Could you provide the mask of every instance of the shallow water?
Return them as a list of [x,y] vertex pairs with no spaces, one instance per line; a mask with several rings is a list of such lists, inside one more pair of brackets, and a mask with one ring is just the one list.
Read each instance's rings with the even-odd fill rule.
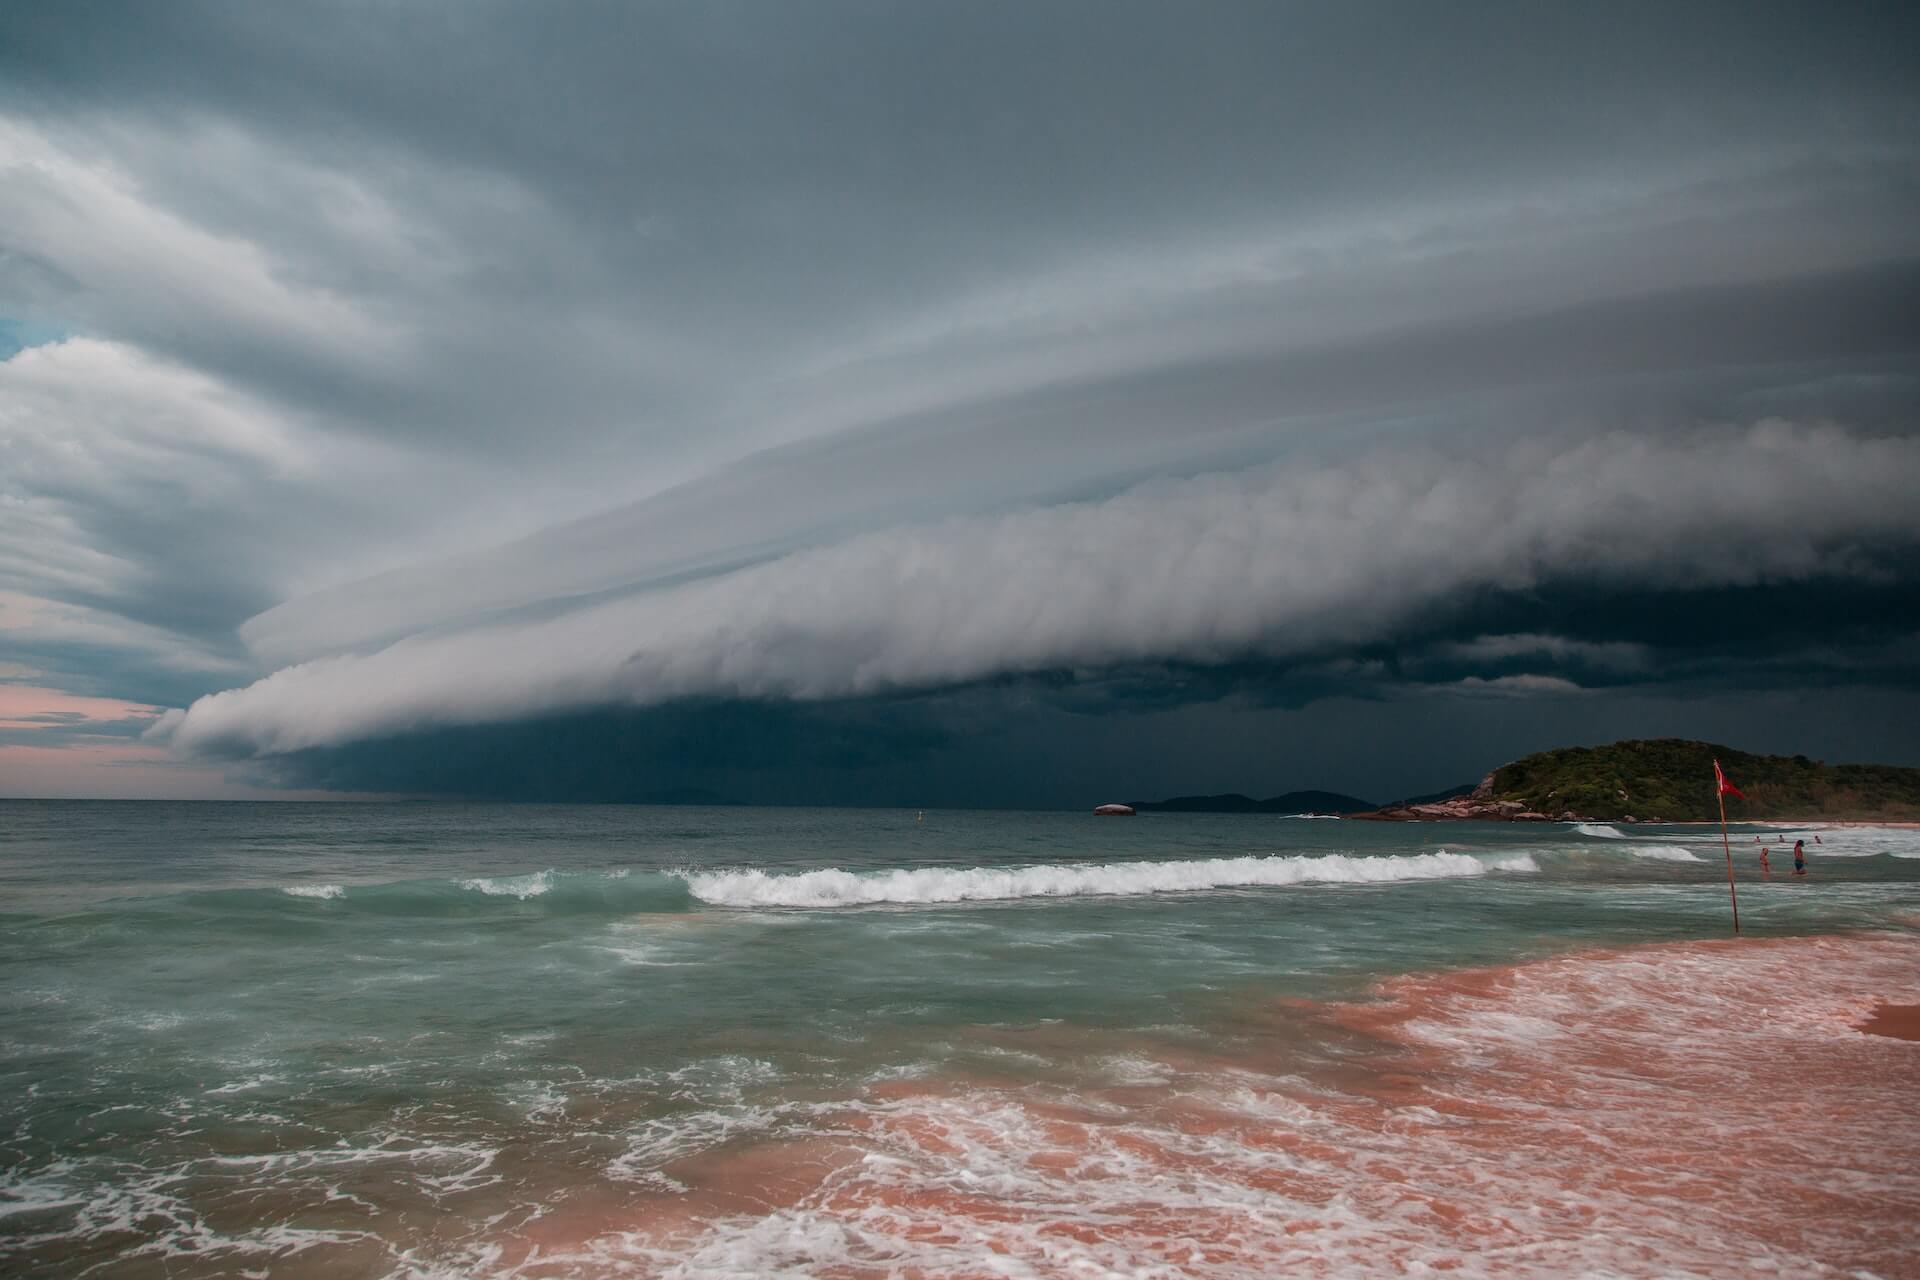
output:
[[[1192,814],[1097,820],[1085,815],[814,810],[7,802],[0,812],[0,1265],[45,1274],[823,1274],[1271,1274],[1274,1268],[1356,1268],[1365,1256],[1547,1275],[1586,1268],[1734,1275],[1665,1224],[1686,1218],[1669,1206],[1618,1227],[1637,1254],[1572,1250],[1568,1226],[1620,1208],[1597,1186],[1572,1185],[1530,1120],[1593,1140],[1611,1079],[1633,1092],[1647,1054],[1592,1061],[1567,1054],[1563,1031],[1614,989],[1631,998],[1570,1042],[1724,1045],[1746,991],[1769,1020],[1805,1007],[1769,1054],[1832,1054],[1853,1045],[1855,1004],[1920,968],[1920,952],[1899,952],[1920,914],[1920,832],[1823,830],[1809,879],[1756,879],[1754,828],[1734,832],[1746,936],[1774,950],[1685,949],[1652,968],[1617,948],[1722,938],[1729,926],[1719,833],[1699,828],[1420,826]],[[1816,1152],[1881,1143],[1837,1188],[1839,1220],[1806,1237],[1715,1223],[1716,1238],[1775,1268],[1890,1265],[1912,1244],[1875,1216],[1914,1194],[1886,1162],[1914,1150],[1911,1107],[1889,1126],[1796,1124]],[[1392,1026],[1355,1014],[1413,1000],[1413,975],[1491,967],[1504,975],[1473,1009],[1441,998]],[[1508,1201],[1526,1180],[1565,1211],[1467,1230],[1472,1184]],[[1577,1098],[1514,1085],[1547,1060],[1586,1081]],[[1448,1064],[1475,1068],[1444,1087],[1489,1112],[1452,1118],[1428,1096]],[[1871,1045],[1882,1081],[1915,1061],[1912,1045]],[[1418,1207],[1442,1169],[1468,1180]],[[1685,1006],[1651,1031],[1629,1013]],[[1733,1055],[1719,1071],[1763,1073],[1762,1059]],[[1644,1085],[1682,1104],[1690,1096],[1673,1078]],[[1780,942],[1843,930],[1874,937]]]

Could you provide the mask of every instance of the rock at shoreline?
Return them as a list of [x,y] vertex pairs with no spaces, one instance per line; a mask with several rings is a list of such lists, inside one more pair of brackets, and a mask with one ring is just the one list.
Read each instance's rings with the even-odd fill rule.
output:
[[1353,816],[1367,819],[1389,821],[1437,821],[1482,820],[1520,822],[1578,820],[1569,815],[1556,816],[1531,809],[1521,800],[1493,798],[1490,775],[1471,794],[1434,802],[1395,806]]

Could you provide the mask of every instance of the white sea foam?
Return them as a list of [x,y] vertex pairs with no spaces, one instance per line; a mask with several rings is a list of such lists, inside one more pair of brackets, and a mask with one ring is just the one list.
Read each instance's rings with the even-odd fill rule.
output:
[[609,945],[601,948],[626,964],[645,967],[687,967],[692,962],[661,958],[672,953],[666,946],[656,943],[633,943],[625,945]]
[[1178,861],[956,869],[938,868],[902,869],[858,874],[839,869],[771,875],[759,869],[681,874],[694,897],[714,905],[824,907],[887,903],[924,904],[1083,896],[1126,896],[1245,887],[1272,887],[1303,884],[1371,884],[1477,876],[1492,870],[1533,871],[1538,867],[1525,855],[1489,863],[1465,854],[1438,852],[1404,857],[1331,855],[1319,857],[1271,856]]
[[[1032,1081],[1004,1087],[970,1082],[834,1106],[838,1135],[863,1154],[829,1169],[803,1147],[770,1202],[664,1233],[618,1227],[540,1261],[565,1273],[677,1277],[850,1274],[1150,1276],[1250,1280],[1281,1274],[1521,1276],[1679,1274],[1768,1274],[1827,1274],[1837,1254],[1851,1275],[1899,1272],[1913,1182],[1901,1161],[1903,1132],[1885,1121],[1902,1099],[1899,1075],[1844,1071],[1823,1083],[1845,1101],[1783,1134],[1765,1087],[1784,1053],[1849,1063],[1865,1051],[1896,1073],[1896,1045],[1858,1046],[1853,1023],[1872,1002],[1851,992],[1858,964],[1873,992],[1911,989],[1911,942],[1858,945],[1817,940],[1755,953],[1657,950],[1597,959],[1579,956],[1506,972],[1495,989],[1445,978],[1414,981],[1391,999],[1408,1018],[1393,1033],[1447,1064],[1418,1087],[1431,1105],[1390,1105],[1242,1064],[1169,1066],[1144,1106],[1124,1092],[1079,1087],[1063,1097]],[[704,1153],[741,1138],[761,1146],[740,1169],[760,1178],[795,1130],[742,1131],[740,1115],[720,1111],[642,1125],[613,1177],[648,1176],[692,1142]],[[1819,1236],[1746,1211],[1792,1171],[1832,1149],[1872,1153],[1862,1172],[1835,1185],[1834,1233]],[[1785,1020],[1764,1005],[1804,974],[1815,986]],[[1603,1116],[1607,1148],[1570,1150],[1565,1134]],[[1104,1058],[1128,1088],[1135,1065],[1158,1060],[1133,1052]],[[1722,1152],[1754,1140],[1769,1155],[1729,1162]],[[1463,1124],[1461,1103],[1498,1121]]]
[[1575,824],[1575,831],[1583,835],[1596,838],[1619,839],[1628,838],[1625,834],[1616,827],[1604,824],[1584,823]]
[[1630,847],[1627,851],[1636,857],[1644,859],[1677,862],[1699,862],[1703,860],[1688,849],[1672,845],[1644,845]]
[[1099,1062],[1104,1074],[1117,1083],[1124,1085],[1165,1085],[1174,1078],[1174,1071],[1167,1064],[1139,1054],[1111,1054]]
[[234,1081],[204,1091],[210,1096],[238,1094],[281,1082],[283,1077],[277,1075],[262,1073]]
[[765,1133],[779,1118],[778,1110],[756,1106],[740,1105],[689,1112],[641,1121],[625,1135],[628,1148],[605,1165],[606,1176],[617,1181],[658,1183],[665,1178],[662,1167],[691,1155],[738,1140],[742,1135]]
[[345,888],[340,884],[302,884],[283,887],[282,892],[293,897],[315,899],[336,899],[345,895]]
[[460,886],[464,889],[494,896],[510,896],[522,900],[542,895],[551,889],[553,882],[553,874],[550,870],[514,876],[472,878],[460,880]]
[[217,1168],[245,1170],[261,1180],[273,1180],[330,1170],[381,1165],[405,1167],[404,1179],[435,1198],[497,1184],[502,1178],[492,1168],[499,1151],[483,1144],[438,1142],[390,1133],[365,1146],[343,1142],[335,1146],[294,1149],[261,1154],[208,1156],[204,1163]]
[[[1806,851],[1811,859],[1869,857],[1883,854],[1900,859],[1920,858],[1920,830],[1889,827],[1821,828],[1818,843],[1812,830],[1806,830]],[[1775,841],[1775,847],[1791,847],[1791,836]]]

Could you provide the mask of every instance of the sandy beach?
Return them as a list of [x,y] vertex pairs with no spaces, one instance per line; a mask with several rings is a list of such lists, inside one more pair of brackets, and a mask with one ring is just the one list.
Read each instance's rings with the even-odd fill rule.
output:
[[[767,1273],[832,1256],[834,1276],[882,1276],[912,1259],[914,1275],[976,1275],[994,1257],[1024,1273],[1243,1276],[1443,1273],[1473,1275],[1920,1275],[1920,1050],[1912,1047],[1920,1001],[1920,938],[1884,934],[1661,945],[1588,951],[1530,964],[1390,979],[1364,1001],[1270,1005],[1242,1050],[1217,1056],[1139,1040],[1106,1046],[1116,1077],[1075,1090],[987,1076],[889,1082],[822,1109],[818,1137],[713,1152],[666,1171],[682,1191],[545,1222],[517,1275],[615,1274],[650,1259],[674,1275]],[[1052,1056],[1045,1035],[1007,1041],[1034,1063]],[[1334,1038],[1335,1058],[1302,1056],[1298,1044]]]
[[[33,927],[0,931],[0,1028],[20,1090],[0,1090],[0,1118],[23,1157],[0,1178],[0,1273],[41,1275],[546,1280],[628,1277],[1132,1277],[1261,1280],[1277,1275],[1914,1276],[1920,1218],[1920,864],[1911,831],[1829,833],[1807,877],[1760,880],[1751,848],[1736,860],[1744,935],[1733,938],[1718,832],[1497,824],[1431,829],[1235,816],[1098,824],[1085,815],[788,812],[538,811],[393,805],[318,812],[208,807],[172,817],[198,834],[157,845],[141,808],[16,810],[12,888]],[[219,856],[224,883],[184,890],[176,879],[182,845]]]
[[1860,1025],[1860,1029],[1872,1034],[1910,1041],[1920,1041],[1920,1004],[1892,1004],[1882,1003],[1876,1007],[1871,1015]]

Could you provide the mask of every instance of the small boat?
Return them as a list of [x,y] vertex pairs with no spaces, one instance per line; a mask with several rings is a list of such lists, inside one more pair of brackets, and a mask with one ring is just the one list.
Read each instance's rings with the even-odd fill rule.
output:
[[1135,808],[1125,804],[1112,803],[1099,805],[1093,811],[1094,816],[1135,816]]

